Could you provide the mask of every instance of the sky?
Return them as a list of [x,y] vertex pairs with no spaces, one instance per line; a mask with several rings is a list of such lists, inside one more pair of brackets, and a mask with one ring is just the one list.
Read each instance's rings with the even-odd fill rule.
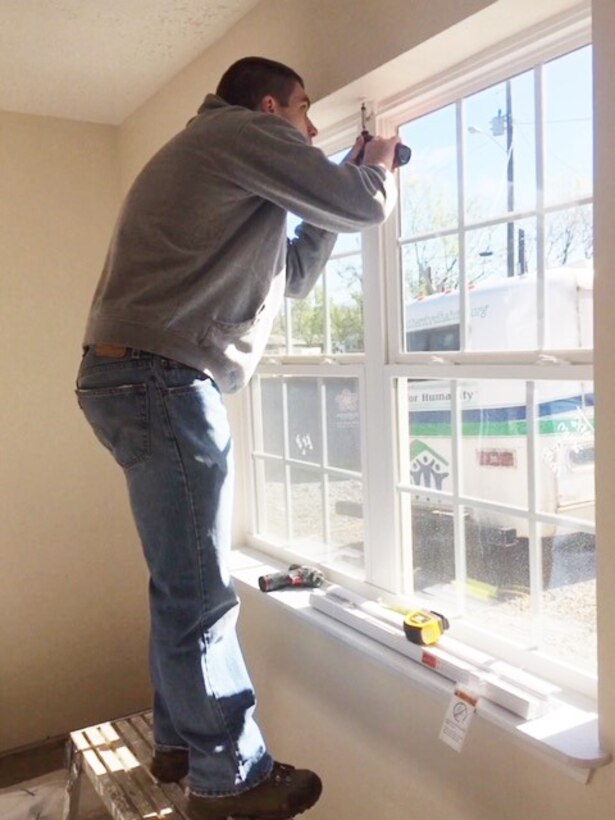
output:
[[[544,120],[544,193],[546,206],[563,202],[572,197],[587,196],[592,192],[592,99],[591,47],[586,47],[545,64],[543,82]],[[405,237],[433,229],[435,208],[441,227],[452,226],[457,221],[457,158],[455,105],[449,105],[402,126],[399,134],[413,149],[413,160],[402,173],[402,187],[414,192],[402,202],[402,227]],[[506,129],[501,134],[497,129],[498,112],[505,118],[507,112],[506,83],[502,82],[466,98],[463,104],[465,211],[466,220],[478,221],[504,215],[507,209],[507,173],[508,149]],[[530,210],[536,206],[535,124],[533,70],[511,79],[513,186],[515,210]],[[428,197],[431,208],[417,208]]]

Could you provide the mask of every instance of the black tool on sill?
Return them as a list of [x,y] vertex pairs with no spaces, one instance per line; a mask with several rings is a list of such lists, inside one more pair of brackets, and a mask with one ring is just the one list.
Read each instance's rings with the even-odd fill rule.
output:
[[288,588],[315,588],[321,586],[324,581],[324,574],[319,570],[313,567],[291,564],[287,572],[278,572],[258,577],[259,588],[265,592]]
[[[412,153],[411,148],[399,142],[395,148],[394,168],[406,165],[410,160]],[[362,102],[361,109],[361,122],[362,126],[361,135],[366,143],[374,137],[369,132],[366,125],[367,115],[366,105]],[[355,160],[357,165],[362,164],[364,153],[364,146]]]

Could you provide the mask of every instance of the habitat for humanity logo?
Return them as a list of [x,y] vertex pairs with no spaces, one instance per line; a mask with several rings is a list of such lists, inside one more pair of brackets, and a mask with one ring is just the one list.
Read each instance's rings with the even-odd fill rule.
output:
[[412,440],[410,448],[410,456],[411,460],[410,471],[412,483],[419,486],[441,490],[444,481],[450,474],[446,469],[449,463],[434,450],[419,440]]

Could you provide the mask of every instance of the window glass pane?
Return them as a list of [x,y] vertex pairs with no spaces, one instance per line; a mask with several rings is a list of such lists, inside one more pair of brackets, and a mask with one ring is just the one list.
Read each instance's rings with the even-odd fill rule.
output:
[[476,222],[498,216],[516,210],[532,210],[536,204],[535,133],[534,94],[534,72],[530,71],[486,89],[464,100],[465,144],[465,212],[467,221]]
[[274,455],[282,456],[284,452],[283,400],[283,384],[282,379],[260,378],[262,426],[262,441],[261,446],[264,452]]
[[[461,412],[462,433],[460,455],[459,487],[464,496],[522,508],[528,504],[527,473],[527,454],[526,387],[523,381],[487,380],[464,380],[457,383],[458,404]],[[402,442],[408,435],[409,447],[408,456],[403,451],[401,480],[419,488],[424,496],[427,488],[452,493],[452,437],[455,433],[451,395],[451,383],[445,380],[407,381],[408,425],[401,418]],[[399,380],[399,389],[404,390],[404,380]],[[503,514],[497,513],[494,520]]]
[[[462,494],[474,498],[519,507],[528,507],[527,470],[527,415],[525,382],[500,380],[463,381],[458,387],[462,410],[462,425],[461,470],[460,474]],[[481,520],[496,529],[507,528],[506,514],[499,512],[489,512],[482,515]]]
[[420,298],[406,304],[405,317],[405,349],[410,352],[433,351],[449,351],[460,350],[459,296],[457,292],[446,295],[438,294],[424,299]]
[[459,257],[457,236],[449,236],[426,241],[409,243],[402,247],[402,263],[404,302],[404,349],[409,352],[432,350],[459,350],[459,296],[457,290],[459,283]]
[[361,250],[361,233],[340,233],[337,238],[332,255],[334,257],[343,254],[356,252]]
[[410,163],[399,170],[400,183],[401,233],[406,238],[454,226],[457,222],[458,207],[457,202],[457,150],[455,105],[453,104],[403,125],[399,130],[399,135],[403,142],[411,147],[413,154]]
[[[529,606],[530,572],[527,525],[522,518],[509,517],[508,527],[496,527],[483,510],[469,506],[462,509],[461,515],[465,548],[465,577],[455,563],[454,515],[451,504],[422,502],[403,493],[402,504],[410,505],[413,582],[415,591],[434,597],[434,608],[457,607],[462,600],[466,621],[508,639],[527,645],[532,636],[532,619]],[[404,554],[407,562],[409,544],[405,544]]]
[[468,349],[473,351],[486,350],[510,350],[537,349],[536,300],[537,296],[536,281],[532,278],[514,278],[486,284],[469,291],[469,330]]
[[503,638],[527,645],[533,634],[533,615],[530,604],[530,561],[528,527],[528,519],[512,516],[494,518],[490,512],[477,507],[465,506],[464,533],[466,549],[467,578],[465,584],[465,598],[466,620]]
[[544,167],[545,203],[551,204],[590,195],[592,191],[593,142],[592,129],[593,105],[591,47],[585,47],[545,64],[544,69]]
[[403,546],[403,554],[405,566],[412,566],[414,589],[427,594],[440,595],[443,587],[452,585],[455,577],[454,528],[453,510],[451,506],[441,502],[430,501],[426,498],[414,497],[402,492],[402,516],[411,522],[410,532],[406,531]]
[[468,297],[469,323],[468,350],[502,350],[533,349],[537,348],[537,292],[535,276],[537,267],[536,250],[536,220],[532,218],[508,223],[502,223],[468,231],[466,237],[466,267],[469,286]]
[[467,558],[467,596],[470,601],[485,599],[505,601],[529,595],[529,575],[528,522],[520,517],[496,515],[482,508],[467,506],[465,510],[464,532]]
[[331,260],[326,267],[327,292],[329,301],[331,338],[331,353],[347,353],[362,352],[364,348],[363,331],[362,257],[359,253]]
[[499,223],[467,231],[466,236],[466,276],[469,284],[478,284],[490,280],[500,280],[530,274],[535,275],[537,267],[537,242],[535,218]]
[[308,355],[321,354],[324,350],[324,297],[322,284],[318,284],[305,299],[291,300],[291,354],[296,355]]
[[259,512],[258,529],[260,534],[266,537],[285,540],[288,538],[287,527],[287,518],[285,488],[285,466],[280,462],[261,459],[256,460],[256,481]]
[[542,629],[540,648],[545,654],[593,673],[597,667],[596,592],[595,584],[596,568],[595,535],[580,528],[548,525],[542,529],[542,543],[545,554],[544,589],[541,602],[542,616]]
[[286,353],[286,330],[285,305],[283,304],[280,309],[274,320],[271,332],[266,347],[266,353],[269,355],[282,355]]
[[593,210],[592,205],[579,205],[572,208],[563,209],[546,214],[545,219],[545,265],[548,269],[563,266],[577,266],[590,268],[590,262],[593,258]]
[[292,540],[305,540],[314,543],[307,545],[302,545],[301,552],[307,555],[316,558],[322,555],[324,538],[322,492],[322,477],[318,472],[292,467],[290,473]]
[[327,443],[327,466],[360,472],[361,468],[361,443],[360,439],[361,427],[358,379],[351,378],[327,378],[324,382],[326,409]]
[[466,620],[510,640],[523,644],[530,644],[546,655],[595,674],[596,666],[595,538],[590,532],[561,525],[544,525],[538,531],[539,572],[542,576],[542,593],[535,603],[530,594],[530,551],[527,527],[521,519],[510,518],[510,527],[504,530],[495,530],[477,509],[467,508],[465,535],[467,559],[466,602]]
[[459,254],[457,237],[453,235],[429,240],[409,243],[403,246],[402,260],[406,298],[407,302],[416,298],[449,291],[457,288],[459,283]]
[[293,378],[286,380],[288,408],[289,442],[289,457],[296,460],[320,464],[322,460],[322,437],[320,399],[317,378]]
[[328,498],[327,502],[330,549],[330,562],[354,575],[364,567],[364,533],[363,488],[362,481],[333,475],[328,478]]
[[536,394],[538,423],[538,464],[537,468],[538,510],[553,514],[557,513],[593,522],[595,515],[594,463],[595,459],[594,434],[594,397],[592,384],[580,382],[537,382]]
[[451,434],[452,436],[450,383],[446,381],[414,381],[399,379],[399,390],[407,390],[407,421],[401,418],[400,423],[407,432],[403,433],[402,446],[404,441],[408,443],[408,451],[403,453],[406,468],[401,477],[402,481],[423,490],[431,488],[446,492],[452,492],[451,467],[452,453]]

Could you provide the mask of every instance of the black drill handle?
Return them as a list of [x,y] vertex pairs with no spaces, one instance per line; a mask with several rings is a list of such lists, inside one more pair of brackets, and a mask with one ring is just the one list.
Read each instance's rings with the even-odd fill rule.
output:
[[[393,167],[396,168],[407,164],[410,160],[412,153],[411,148],[399,142],[395,147],[394,163]],[[363,146],[355,161],[357,165],[361,164],[364,158],[365,146]],[[365,143],[369,142],[373,137],[368,131],[364,130],[361,133]]]

